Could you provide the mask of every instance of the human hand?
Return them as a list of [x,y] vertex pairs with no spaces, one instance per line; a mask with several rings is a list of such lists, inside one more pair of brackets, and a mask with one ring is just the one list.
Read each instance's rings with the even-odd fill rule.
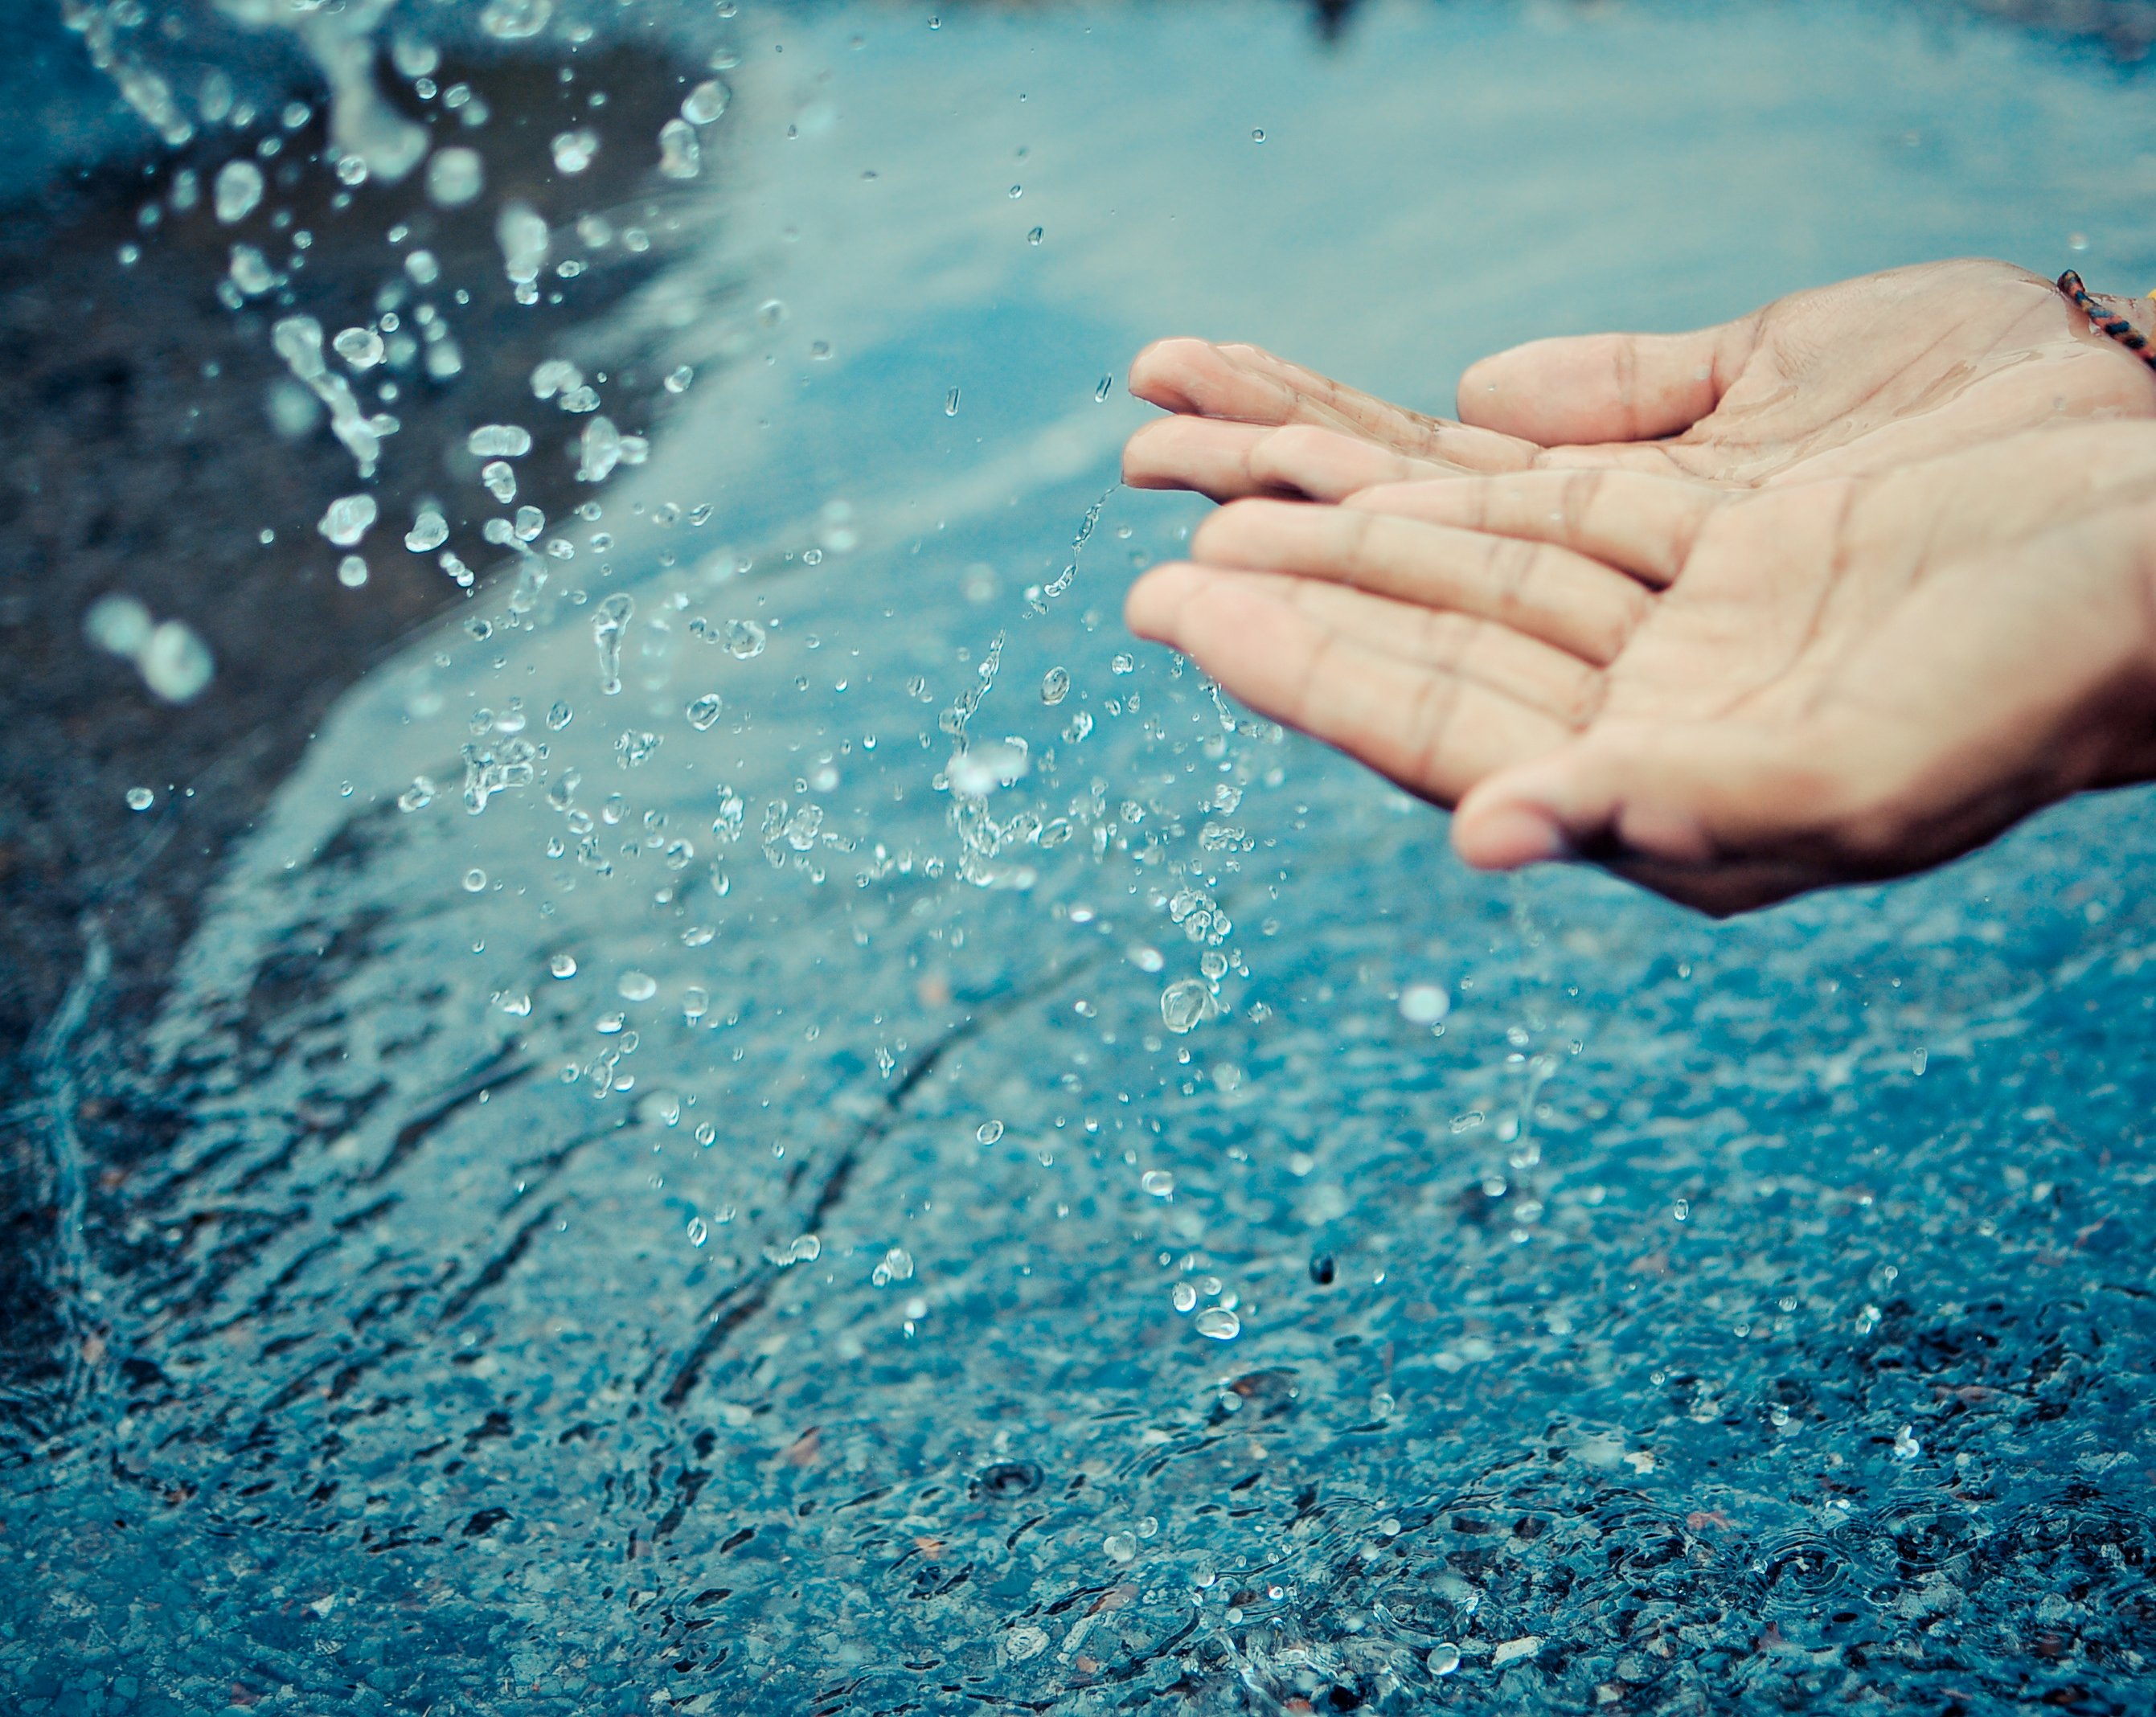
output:
[[1193,537],[1193,561],[1156,566],[1132,588],[1126,612],[1134,631],[1183,650],[1252,707],[1329,742],[1455,813],[1453,842],[1470,864],[1497,870],[1568,855],[1589,858],[1671,898],[1718,914],[1745,910],[1827,884],[1887,877],[1946,860],[2069,793],[2156,774],[2156,425],[2064,425],[1876,474],[1737,490],[1622,469],[1541,470],[1374,488],[1336,507],[1255,498],[1226,505]]
[[[1477,362],[1460,384],[1457,422],[1433,418],[1372,397],[1251,347],[1173,338],[1147,347],[1132,367],[1132,391],[1175,414],[1139,430],[1125,451],[1125,479],[1137,487],[1193,489],[1217,499],[1285,492],[1329,500],[1379,482],[1561,467],[1611,467],[1740,486],[1856,474],[1951,452],[2061,419],[2156,417],[2156,375],[2099,331],[2051,282],[2006,263],[1974,259],[1917,265],[1792,295],[1733,323],[1675,336],[1602,335],[1535,341]],[[2148,300],[2102,300],[2148,334],[2156,315]]]

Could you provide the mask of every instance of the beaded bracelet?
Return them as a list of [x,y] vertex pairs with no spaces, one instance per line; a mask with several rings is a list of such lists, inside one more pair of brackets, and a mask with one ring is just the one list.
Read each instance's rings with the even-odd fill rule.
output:
[[[2058,278],[2057,289],[2087,315],[2096,327],[2133,352],[2153,369],[2156,369],[2156,351],[2151,351],[2148,341],[2124,317],[2113,316],[2096,302],[2077,273],[2069,269]],[[2150,294],[2152,300],[2156,301],[2156,293]]]

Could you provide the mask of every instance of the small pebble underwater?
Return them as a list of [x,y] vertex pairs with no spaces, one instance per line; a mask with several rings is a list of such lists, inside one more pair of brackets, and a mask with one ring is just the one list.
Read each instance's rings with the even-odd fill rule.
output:
[[[1122,588],[1182,541],[1203,504],[1116,486],[1130,355],[1160,333],[1243,338],[1436,410],[1473,356],[1539,334],[1717,320],[1804,284],[1964,252],[2156,281],[2156,165],[2147,79],[2086,45],[1924,6],[1376,4],[1327,41],[1289,5],[422,4],[202,15],[253,57],[221,69],[84,0],[64,46],[103,58],[112,135],[147,120],[190,160],[110,268],[150,276],[189,231],[269,382],[246,457],[265,467],[317,448],[326,478],[275,517],[335,615],[423,574],[434,618],[367,661],[219,865],[156,1004],[111,1024],[96,920],[8,1119],[48,1165],[53,1222],[18,1225],[58,1334],[9,1383],[0,1552],[0,1705],[23,1713],[853,1713],[2146,1709],[2156,1695],[2155,1175],[2156,828],[2143,793],[2082,799],[1940,874],[1713,925],[1584,870],[1476,877],[1448,855],[1442,815],[1216,696],[1194,670],[1122,631]],[[172,708],[248,668],[202,643],[213,587],[177,614],[126,593],[54,628]],[[415,465],[419,405],[511,348],[519,383]],[[347,255],[358,310],[323,299],[290,206]],[[129,840],[185,817],[186,782],[131,783]],[[249,494],[217,486],[173,503],[269,530]]]

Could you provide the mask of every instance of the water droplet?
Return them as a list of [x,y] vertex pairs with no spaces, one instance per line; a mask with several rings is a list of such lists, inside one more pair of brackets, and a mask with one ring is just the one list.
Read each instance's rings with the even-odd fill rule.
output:
[[871,1272],[871,1281],[878,1287],[911,1279],[915,1274],[915,1260],[904,1248],[894,1246]]
[[521,457],[529,453],[533,443],[530,433],[520,425],[490,423],[473,429],[467,437],[467,452],[483,459]]
[[778,326],[787,319],[788,308],[783,300],[774,298],[764,301],[759,305],[756,314],[758,323],[766,329],[773,329]]
[[705,1244],[708,1238],[708,1228],[702,1217],[690,1217],[686,1228],[687,1236],[692,1246],[701,1248]]
[[562,174],[573,175],[583,172],[593,160],[600,145],[598,135],[588,129],[578,128],[557,134],[552,139],[551,150],[555,168]]
[[695,372],[692,366],[684,364],[676,367],[667,375],[663,384],[668,392],[678,395],[685,392],[693,382]]
[[958,413],[961,398],[961,388],[953,386],[948,392],[944,406],[945,414],[949,417],[955,417]]
[[566,980],[574,976],[578,970],[578,962],[572,956],[566,952],[559,952],[550,957],[549,963],[550,972],[557,980]]
[[1151,1170],[1143,1173],[1141,1177],[1141,1187],[1145,1192],[1156,1197],[1165,1199],[1173,1197],[1176,1183],[1174,1176],[1167,1171]]
[[127,789],[124,798],[131,810],[140,812],[150,809],[155,802],[155,792],[147,787],[137,786]]
[[717,79],[708,79],[697,85],[683,100],[680,110],[683,117],[695,126],[702,126],[713,123],[725,114],[730,103],[731,91],[726,84]]
[[1450,1675],[1458,1670],[1462,1660],[1459,1647],[1450,1643],[1443,1643],[1431,1648],[1425,1659],[1425,1665],[1430,1673],[1440,1677]]
[[1172,1303],[1178,1314],[1188,1314],[1195,1308],[1198,1299],[1197,1290],[1188,1282],[1177,1282],[1171,1290]]
[[548,728],[557,732],[567,727],[573,719],[573,710],[566,701],[557,700],[551,705],[545,719]]
[[1113,387],[1113,377],[1110,376],[1103,376],[1100,380],[1095,391],[1095,397],[1096,402],[1105,402],[1109,397]]
[[1893,1458],[1898,1462],[1907,1463],[1914,1460],[1921,1453],[1922,1446],[1921,1441],[1914,1437],[1912,1425],[1903,1425],[1897,1433],[1892,1446]]
[[1450,994],[1442,987],[1419,982],[1404,987],[1399,995],[1398,1007],[1401,1017],[1411,1023],[1420,1025],[1432,1025],[1442,1021],[1449,1012],[1450,1006]]
[[699,731],[707,730],[717,722],[723,710],[722,699],[716,693],[708,693],[696,699],[687,705],[685,712],[690,726]]
[[429,552],[439,547],[448,538],[449,530],[445,517],[434,507],[423,505],[416,515],[413,525],[404,538],[406,549],[416,553]]
[[341,331],[331,342],[337,355],[356,371],[362,371],[379,365],[385,356],[386,346],[379,334],[368,328],[352,326]]
[[466,892],[477,893],[485,889],[488,880],[486,874],[482,869],[474,867],[465,872],[461,879],[463,888]]
[[484,186],[484,169],[480,156],[472,149],[454,146],[437,151],[429,161],[426,173],[426,189],[429,199],[438,206],[446,208],[464,206],[476,199]]
[[982,1145],[992,1145],[998,1141],[1004,1135],[1005,1129],[1000,1120],[992,1119],[982,1124],[977,1130],[976,1138]]
[[1118,653],[1111,658],[1111,672],[1117,675],[1127,675],[1133,672],[1135,668],[1134,658],[1127,653]]
[[552,16],[552,0],[489,0],[480,16],[480,27],[490,36],[505,40],[521,40],[540,34]]
[[616,695],[622,690],[619,672],[623,633],[634,610],[634,599],[626,593],[618,593],[603,601],[593,619],[593,629],[600,659],[601,689],[605,695]]
[[367,563],[362,557],[356,554],[347,554],[340,560],[336,575],[340,584],[344,587],[356,589],[367,585],[369,575]]
[[1021,1662],[1029,1660],[1046,1651],[1050,1638],[1045,1630],[1034,1624],[1024,1624],[1012,1627],[1004,1638],[1004,1653],[1012,1662]]
[[431,803],[438,791],[435,784],[426,776],[415,776],[410,787],[399,795],[397,803],[400,811],[407,813],[414,812]]
[[1183,979],[1170,985],[1162,992],[1160,1005],[1163,1023],[1172,1033],[1187,1034],[1215,1012],[1217,1005],[1208,985],[1199,979]]
[[1240,1334],[1241,1326],[1240,1319],[1235,1312],[1223,1306],[1215,1305],[1199,1312],[1194,1320],[1194,1326],[1201,1335],[1217,1340],[1232,1340]]
[[136,659],[148,689],[166,701],[178,705],[190,702],[210,684],[214,671],[213,660],[206,645],[190,627],[176,618],[157,624]]
[[504,460],[492,459],[483,465],[480,474],[482,484],[498,503],[506,505],[513,500],[516,493],[516,480],[513,468]]
[[624,972],[618,982],[618,992],[624,999],[634,1002],[648,1001],[657,992],[656,981],[648,974],[636,970],[629,970]]
[[1038,246],[1042,243],[1045,231],[1042,227],[1037,226],[1030,229],[1027,236],[1029,245]]
[[1060,703],[1068,694],[1071,683],[1070,673],[1063,668],[1059,666],[1050,669],[1044,676],[1040,694],[1044,705],[1052,706]]
[[660,153],[660,171],[664,177],[677,180],[694,179],[701,173],[701,148],[695,128],[682,118],[668,120],[658,133]]
[[731,619],[724,623],[721,636],[725,648],[737,659],[747,660],[761,655],[766,648],[767,636],[762,625],[752,620]]
[[242,220],[259,205],[264,191],[264,178],[259,167],[251,161],[234,160],[220,169],[213,182],[213,201],[216,216],[220,223],[231,224]]
[[1133,1535],[1126,1532],[1108,1535],[1103,1541],[1103,1550],[1110,1560],[1119,1564],[1127,1563],[1133,1560],[1137,1552],[1137,1541]]
[[257,296],[270,290],[276,284],[276,277],[263,253],[255,246],[235,243],[231,251],[228,274],[233,284],[242,293],[249,296]]
[[1266,139],[1266,132],[1261,128],[1255,128],[1251,133],[1251,137],[1254,143],[1262,144]]

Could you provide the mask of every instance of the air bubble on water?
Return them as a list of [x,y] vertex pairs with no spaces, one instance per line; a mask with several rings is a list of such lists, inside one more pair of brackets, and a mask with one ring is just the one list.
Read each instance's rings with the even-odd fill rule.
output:
[[1223,1306],[1215,1305],[1199,1312],[1194,1320],[1194,1326],[1199,1333],[1211,1339],[1225,1341],[1235,1338],[1240,1333],[1240,1320],[1235,1312]]
[[449,541],[449,521],[437,510],[421,504],[418,514],[412,521],[412,529],[405,531],[405,546],[416,555],[429,555]]
[[961,399],[961,388],[954,387],[948,391],[944,407],[945,415],[954,418],[958,413]]
[[1150,1170],[1142,1174],[1140,1184],[1143,1191],[1152,1197],[1164,1199],[1171,1197],[1174,1192],[1176,1183],[1174,1176],[1167,1171]]
[[1450,997],[1445,987],[1425,982],[1407,985],[1400,992],[1397,1007],[1401,1017],[1411,1023],[1420,1025],[1433,1025],[1443,1020],[1450,1011]]
[[1187,1282],[1177,1282],[1171,1290],[1171,1299],[1176,1311],[1180,1314],[1188,1314],[1195,1309],[1198,1300],[1198,1295],[1194,1287]]
[[889,1249],[871,1273],[871,1282],[879,1288],[893,1283],[911,1280],[915,1274],[916,1268],[914,1258],[904,1248],[895,1246]]
[[618,980],[617,991],[626,1001],[639,1002],[649,1000],[657,992],[656,981],[647,973],[632,969],[624,971]]
[[569,175],[581,173],[591,164],[601,143],[598,134],[588,129],[578,128],[557,134],[552,140],[551,147],[553,163],[558,172]]
[[347,554],[340,560],[337,568],[338,581],[344,587],[355,589],[363,587],[368,582],[369,573],[366,560],[357,554]]
[[724,623],[721,633],[721,641],[728,653],[737,659],[748,660],[761,655],[767,644],[765,628],[757,621],[744,619],[730,619]]
[[697,126],[709,126],[722,116],[728,109],[732,92],[724,82],[715,79],[701,82],[691,90],[681,104],[680,113],[685,119]]
[[379,334],[370,329],[352,325],[341,331],[332,340],[332,350],[353,369],[362,371],[373,367],[383,361],[387,348]]
[[244,218],[259,205],[264,191],[264,178],[259,167],[252,161],[235,160],[221,167],[213,182],[213,201],[217,220],[224,224],[234,223]]
[[692,700],[685,710],[685,717],[693,729],[701,731],[707,730],[717,722],[723,710],[723,701],[717,693],[708,693]]
[[461,879],[462,886],[466,892],[477,893],[485,889],[488,880],[486,874],[482,869],[473,867],[465,872]]
[[990,1119],[978,1128],[976,1136],[978,1142],[983,1145],[992,1145],[998,1141],[1004,1135],[1005,1129],[999,1119]]
[[1040,691],[1043,705],[1051,706],[1060,704],[1068,694],[1072,680],[1066,669],[1058,666],[1050,669],[1044,676]]
[[678,395],[685,392],[693,382],[695,372],[692,366],[683,363],[669,372],[663,383],[667,392]]
[[1217,1010],[1217,1004],[1209,985],[1199,979],[1183,979],[1168,986],[1160,997],[1161,1014],[1168,1030],[1178,1035],[1191,1032]]
[[619,673],[623,633],[634,610],[634,599],[626,593],[617,593],[606,598],[599,606],[592,626],[600,659],[601,690],[607,695],[616,695],[622,690]]
[[429,200],[439,207],[453,208],[468,204],[478,197],[484,186],[484,164],[476,151],[465,147],[454,146],[438,150],[428,161],[425,179],[426,192]]
[[1134,1559],[1137,1552],[1137,1540],[1131,1533],[1111,1533],[1103,1540],[1103,1550],[1111,1561],[1120,1564],[1128,1563]]
[[377,505],[372,495],[362,493],[338,498],[331,502],[316,526],[319,532],[335,546],[346,548],[358,543],[377,517]]
[[140,812],[150,809],[155,802],[155,792],[147,787],[138,786],[127,788],[124,798],[131,810]]
[[701,171],[701,148],[695,127],[680,117],[668,120],[660,129],[658,139],[660,154],[659,170],[664,177],[677,180],[696,179]]
[[549,969],[552,976],[558,980],[565,980],[573,976],[578,969],[577,961],[572,956],[566,952],[558,952],[549,958]]
[[529,453],[533,443],[529,431],[519,425],[499,423],[485,424],[473,429],[467,437],[467,451],[480,458],[520,458]]

